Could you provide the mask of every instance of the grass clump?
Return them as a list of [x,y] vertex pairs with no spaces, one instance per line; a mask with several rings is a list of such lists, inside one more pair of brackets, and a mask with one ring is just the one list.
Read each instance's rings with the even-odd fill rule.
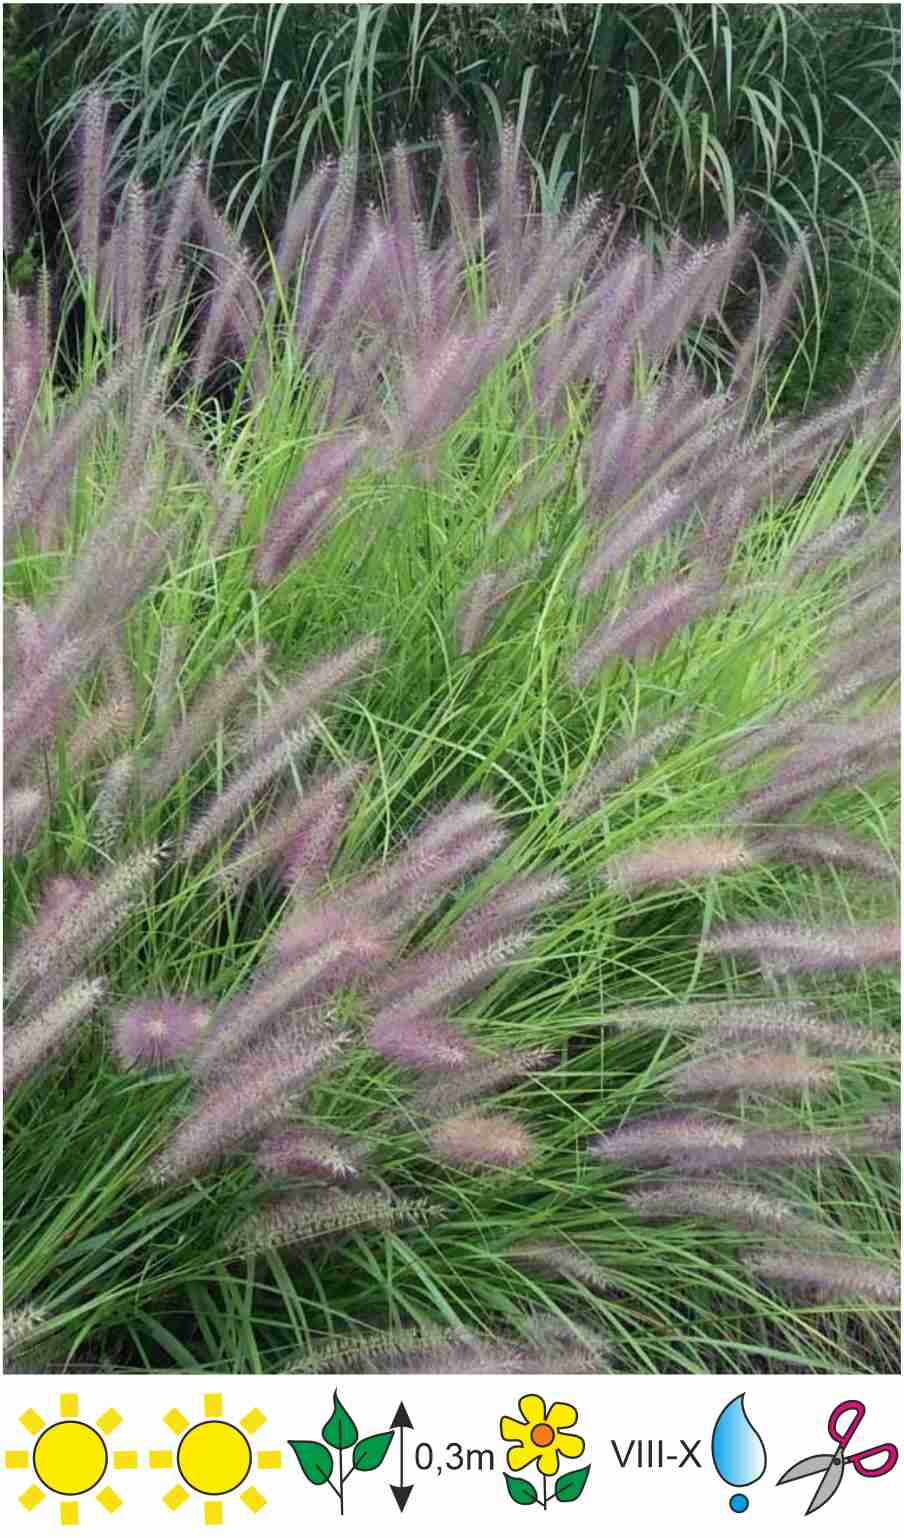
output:
[[[762,420],[756,402],[775,315],[759,315],[727,388],[713,394],[687,357],[692,328],[718,313],[746,234],[654,259],[593,204],[541,220],[514,131],[506,132],[485,212],[431,245],[401,150],[391,158],[387,207],[360,213],[349,168],[328,167],[290,210],[273,265],[258,270],[198,184],[164,208],[128,193],[119,212],[140,247],[124,267],[92,211],[103,205],[104,159],[87,159],[74,281],[85,307],[82,399],[62,407],[49,368],[12,371],[17,409],[8,417],[8,961],[7,1304],[67,1365],[111,1359],[130,1370],[279,1371],[354,1359],[379,1370],[495,1371],[501,1361],[592,1371],[889,1370],[896,1359],[894,1100],[895,593],[885,593],[899,510],[876,467],[896,427],[895,362],[880,359],[825,410],[803,421]],[[805,1289],[749,1229],[780,1241],[792,1224],[815,1242]],[[37,309],[19,304],[15,346],[53,348]],[[842,521],[846,536],[801,572],[801,550]],[[449,188],[468,186],[450,131]]]

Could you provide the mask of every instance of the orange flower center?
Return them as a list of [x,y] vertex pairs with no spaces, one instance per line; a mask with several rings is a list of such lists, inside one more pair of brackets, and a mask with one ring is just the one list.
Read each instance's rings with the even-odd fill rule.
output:
[[555,1433],[552,1427],[545,1423],[540,1423],[533,1427],[530,1434],[531,1440],[537,1447],[547,1447],[551,1445],[555,1439]]

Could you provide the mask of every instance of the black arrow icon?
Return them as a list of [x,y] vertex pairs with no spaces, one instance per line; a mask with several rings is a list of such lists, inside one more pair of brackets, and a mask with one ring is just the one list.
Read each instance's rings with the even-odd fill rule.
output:
[[390,1427],[398,1430],[398,1437],[400,1457],[399,1484],[390,1486],[400,1513],[404,1511],[413,1487],[404,1483],[404,1428],[412,1429],[412,1424],[404,1403],[400,1402]]

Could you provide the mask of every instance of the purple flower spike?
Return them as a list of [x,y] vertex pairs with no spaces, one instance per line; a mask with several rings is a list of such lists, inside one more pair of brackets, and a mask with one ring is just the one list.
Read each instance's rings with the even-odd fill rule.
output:
[[193,1050],[210,1017],[210,1009],[198,1000],[148,997],[133,1000],[113,1024],[113,1047],[115,1056],[123,1068],[154,1066],[173,1060]]
[[377,1019],[371,1029],[371,1045],[384,1057],[403,1066],[430,1072],[439,1072],[471,1065],[476,1061],[476,1053],[470,1042],[449,1022],[424,1019],[399,1023]]

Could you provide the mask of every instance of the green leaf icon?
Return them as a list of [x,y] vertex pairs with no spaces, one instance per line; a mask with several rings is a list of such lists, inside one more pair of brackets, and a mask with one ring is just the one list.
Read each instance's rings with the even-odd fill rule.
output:
[[386,1432],[375,1434],[361,1440],[354,1449],[352,1462],[354,1468],[364,1471],[371,1471],[376,1469],[382,1464],[393,1438],[394,1432],[391,1430]]
[[590,1464],[583,1468],[570,1471],[561,1475],[557,1480],[554,1489],[554,1497],[564,1502],[571,1502],[577,1500],[585,1487],[590,1470]]
[[291,1440],[289,1444],[294,1451],[303,1472],[309,1481],[316,1486],[326,1483],[333,1472],[333,1459],[329,1449],[318,1442],[310,1441]]
[[333,1396],[334,1408],[333,1413],[322,1429],[322,1434],[326,1442],[336,1449],[344,1449],[354,1446],[358,1436],[357,1428],[353,1420],[341,1403],[335,1390]]
[[525,1479],[505,1474],[505,1480],[510,1498],[518,1505],[526,1506],[536,1503],[538,1498],[535,1488]]

